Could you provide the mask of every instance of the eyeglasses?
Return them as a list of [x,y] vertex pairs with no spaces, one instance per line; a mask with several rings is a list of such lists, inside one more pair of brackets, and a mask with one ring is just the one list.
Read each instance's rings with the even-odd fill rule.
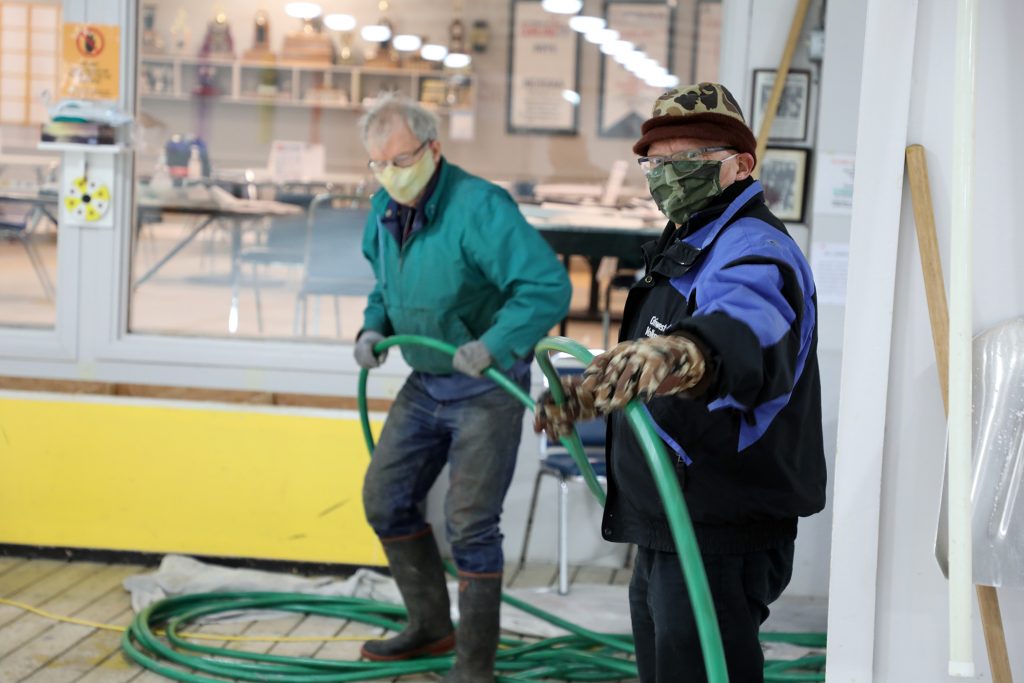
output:
[[392,160],[370,160],[367,165],[372,172],[382,172],[391,165],[401,168],[405,168],[411,166],[416,162],[420,154],[432,140],[425,140],[413,151],[395,156]]
[[663,166],[664,164],[676,161],[699,161],[706,155],[710,153],[721,151],[733,150],[733,148],[726,146],[713,146],[680,152],[669,156],[644,156],[637,159],[639,166],[645,175],[649,175]]

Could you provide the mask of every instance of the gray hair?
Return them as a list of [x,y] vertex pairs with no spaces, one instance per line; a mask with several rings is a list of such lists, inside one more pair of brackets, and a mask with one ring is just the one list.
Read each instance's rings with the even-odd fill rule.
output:
[[384,140],[393,133],[395,121],[403,121],[420,142],[438,139],[438,120],[434,114],[406,96],[389,92],[380,96],[374,104],[358,122],[360,135],[365,148],[371,143]]

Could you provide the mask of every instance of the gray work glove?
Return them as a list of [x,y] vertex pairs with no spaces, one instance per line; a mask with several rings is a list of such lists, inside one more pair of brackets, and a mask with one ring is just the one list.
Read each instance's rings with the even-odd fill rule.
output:
[[478,378],[484,370],[491,365],[493,359],[484,342],[477,340],[462,344],[457,350],[453,358],[453,365],[454,369],[464,374]]
[[380,366],[385,361],[387,354],[387,350],[377,355],[374,351],[374,346],[379,342],[383,340],[384,336],[377,332],[372,330],[366,330],[360,334],[357,339],[354,351],[354,356],[357,363],[361,368],[368,369],[372,369]]

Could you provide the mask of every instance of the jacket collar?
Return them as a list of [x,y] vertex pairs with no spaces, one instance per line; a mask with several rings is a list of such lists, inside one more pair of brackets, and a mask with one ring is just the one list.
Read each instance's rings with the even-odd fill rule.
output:
[[678,277],[690,269],[703,251],[710,247],[724,228],[730,224],[737,213],[753,200],[763,195],[763,189],[758,180],[751,180],[725,207],[719,216],[680,239],[676,239],[659,251],[660,242],[650,242],[644,245],[644,258],[651,271],[671,277]]

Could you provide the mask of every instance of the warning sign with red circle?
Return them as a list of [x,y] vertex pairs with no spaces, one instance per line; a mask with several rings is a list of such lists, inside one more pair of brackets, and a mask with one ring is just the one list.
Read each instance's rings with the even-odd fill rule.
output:
[[117,100],[119,95],[119,26],[103,24],[64,24],[63,32],[61,98],[100,100]]

